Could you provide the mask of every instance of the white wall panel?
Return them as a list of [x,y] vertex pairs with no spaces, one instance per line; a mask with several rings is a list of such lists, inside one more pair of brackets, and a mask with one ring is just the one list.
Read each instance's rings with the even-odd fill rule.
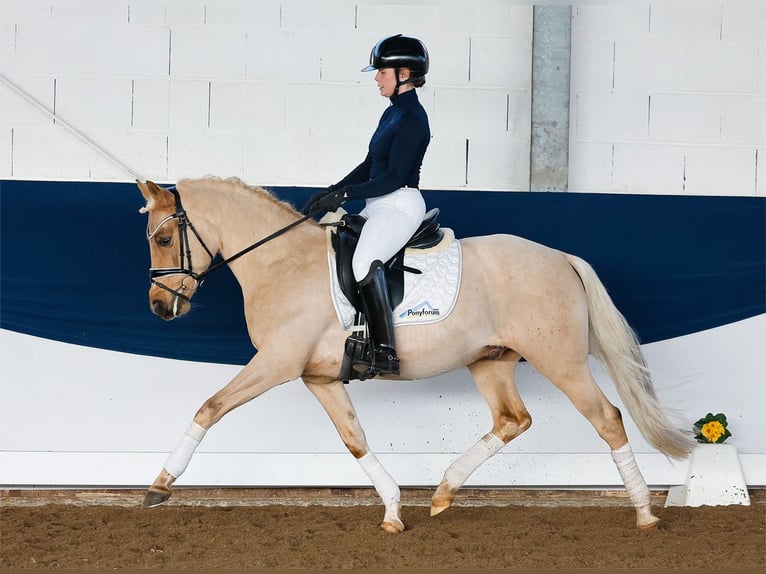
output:
[[[140,169],[139,175],[144,178],[148,178],[148,174],[160,181],[166,181],[168,169],[168,138],[165,132],[156,130],[121,130],[119,131],[110,131],[104,138],[108,148],[128,166],[132,169]],[[103,175],[103,179],[114,179],[120,177],[120,170],[110,163],[109,166],[112,171],[108,177]]]
[[677,93],[673,94],[653,94],[650,101],[651,111],[649,118],[649,140],[668,143],[682,142],[713,143],[720,141],[722,128],[720,111],[721,101],[721,96]]
[[614,143],[579,141],[570,143],[569,154],[569,184],[571,190],[587,190],[592,192],[609,191],[614,191],[613,181]]
[[[96,143],[97,130],[117,128],[151,131],[157,142],[167,142],[164,162],[154,159],[155,142],[150,143],[152,160],[145,165],[128,165],[136,172],[158,179],[192,174],[182,172],[190,165],[210,173],[239,164],[239,171],[220,176],[266,173],[271,184],[325,185],[328,174],[347,173],[365,153],[368,140],[385,105],[374,84],[374,74],[361,73],[373,44],[383,35],[398,31],[424,37],[432,57],[432,71],[421,97],[429,113],[434,137],[464,140],[473,137],[497,140],[486,151],[498,157],[482,158],[488,165],[506,165],[508,131],[526,146],[529,119],[532,7],[496,0],[479,7],[470,3],[412,4],[351,3],[341,0],[322,3],[230,0],[152,2],[148,0],[127,1],[54,0],[43,8],[30,7],[20,0],[5,1],[0,39],[5,49],[0,60],[0,71]],[[57,156],[29,171],[25,158],[35,150],[14,150],[31,139],[14,133],[24,125],[49,125],[44,113],[36,111],[17,94],[2,85],[2,100],[10,112],[0,124],[7,134],[0,176],[95,178],[96,173],[118,179],[131,178],[130,174],[100,167],[97,151]],[[457,156],[440,154],[450,164],[431,165],[437,180],[422,179],[423,187],[467,187],[465,150]],[[463,91],[456,109],[437,112],[436,103],[442,91],[471,85],[485,89]],[[211,136],[233,148],[210,159],[198,155],[210,147]],[[510,179],[496,170],[481,176],[495,188],[505,186]],[[338,158],[353,155],[354,163],[344,165],[316,142],[338,145]],[[231,140],[208,134],[212,130],[232,133]],[[119,151],[141,162],[140,150]],[[270,147],[255,140],[275,137]],[[276,159],[274,150],[284,150],[289,156]],[[19,171],[13,171],[13,156],[20,158]],[[358,153],[348,154],[349,148],[360,143]],[[69,165],[56,166],[59,157]],[[458,173],[458,181],[445,176]]]
[[[610,91],[614,86],[614,43],[608,40],[600,39],[585,39],[572,42],[570,60],[570,88],[573,95],[587,90]],[[571,31],[574,38],[575,29]]]
[[208,174],[216,174],[220,173],[231,174],[242,173],[244,160],[244,145],[246,135],[238,133],[207,131],[192,139],[177,131],[172,131],[168,138],[168,177],[174,181],[188,176],[195,177],[201,177]]
[[432,138],[421,171],[421,180],[428,183],[429,187],[449,189],[456,189],[463,188],[467,185],[466,144],[467,140],[463,138],[451,138],[439,136],[437,132]]
[[615,42],[615,71],[614,88],[621,90],[666,90],[722,93],[733,92],[754,92],[756,88],[756,76],[750,72],[755,70],[758,60],[757,45],[737,42],[722,42],[710,43],[701,41],[691,42],[667,41],[619,41]]
[[[69,22],[95,22],[107,25],[122,24],[126,23],[128,15],[128,2],[124,0],[61,0],[50,6],[50,17],[52,21]],[[31,2],[33,3],[44,4],[43,2]]]
[[[0,407],[0,484],[146,485],[151,482],[199,406],[237,372],[240,367],[167,360],[78,347],[1,331],[0,357],[5,368]],[[299,381],[294,381],[276,388],[225,416],[206,436],[180,485],[368,485],[318,403]],[[766,318],[762,316],[709,331],[643,346],[661,402],[694,421],[711,410],[726,412],[748,485],[766,485],[766,439],[759,429],[766,397],[763,385],[749,386],[746,381],[766,378],[766,361],[758,351],[766,336]],[[350,384],[347,388],[374,451],[402,485],[437,485],[446,466],[490,428],[490,413],[464,369],[454,373],[418,382],[376,381]],[[519,391],[533,418],[532,428],[510,444],[470,480],[469,485],[620,485],[607,448],[588,423],[557,389],[525,363],[517,370]],[[626,428],[640,465],[650,485],[663,486],[684,482],[685,463],[668,461],[645,443],[629,415],[625,415]],[[623,406],[601,366],[593,360],[594,375],[610,401]]]
[[648,20],[651,9],[649,3],[628,2],[624,3],[577,4],[572,6],[572,42],[579,44],[581,40],[598,40],[619,38],[625,40],[646,39],[649,28]]
[[[350,135],[365,134],[369,136],[374,132],[379,115],[385,110],[386,103],[380,96],[375,100],[369,100],[369,85],[362,89],[340,85],[302,84],[290,84],[285,87],[284,113],[285,117],[284,128],[286,132],[331,135]],[[361,148],[360,155],[366,154],[366,148]]]
[[652,145],[644,143],[619,143],[614,145],[614,152],[612,164],[612,181],[611,190],[619,192],[642,193],[661,193],[684,194],[684,148],[680,146],[664,145]]
[[[308,32],[280,31],[267,30],[254,34],[249,34],[247,44],[247,79],[276,82],[314,82],[320,80],[321,62],[320,53],[322,44],[325,40],[324,35],[317,31]],[[350,75],[355,72],[348,71]]]
[[766,39],[766,4],[760,0],[730,1],[722,3],[722,18],[720,32],[722,41],[748,41],[762,44]]
[[695,40],[716,41],[720,38],[721,28],[722,6],[721,1],[701,0],[676,0],[672,2],[656,2],[651,5],[650,20],[651,37],[658,40],[686,41]]
[[472,187],[503,190],[510,189],[521,189],[528,187],[529,167],[529,156],[523,153],[530,147],[528,141],[521,140],[517,134],[508,133],[504,138],[471,138],[469,142],[468,167],[468,184]]
[[170,73],[173,78],[226,79],[244,79],[246,71],[246,32],[224,28],[174,27],[172,32]]
[[[60,126],[22,128],[14,129],[13,164],[13,176],[22,179],[36,179],[43,169],[50,179],[62,179],[101,178],[110,179],[122,177],[121,171],[102,156],[94,153],[85,143],[75,138],[64,128]],[[106,138],[100,142],[105,149],[114,148]],[[43,164],[43,157],[56,158],[48,164]]]
[[628,6],[578,6],[573,9],[572,38],[570,130],[570,190],[648,193],[747,195],[758,193],[756,151],[766,140],[766,48],[764,44],[766,9],[762,2],[738,2],[730,0],[681,1]]
[[250,31],[279,28],[282,12],[282,4],[277,2],[244,0],[215,0],[204,3],[205,24],[212,26],[227,28],[236,30],[244,28]]
[[169,126],[173,129],[186,129],[188,133],[201,134],[209,127],[210,117],[210,104],[211,82],[204,80],[188,80],[182,79],[170,81],[169,102]]
[[[508,131],[509,92],[505,90],[446,88],[435,93],[432,121],[434,125],[433,131],[438,129],[438,134],[449,137],[503,137]],[[518,114],[523,112],[515,107],[514,112]],[[473,113],[466,113],[469,109]]]
[[[766,97],[755,95],[733,96],[720,99],[721,141],[728,144],[759,144],[766,143]],[[765,94],[766,90],[762,90]]]
[[137,79],[133,81],[132,98],[132,127],[137,128],[163,130],[168,128],[170,124],[170,87],[171,83],[169,79]]
[[283,131],[285,126],[285,110],[286,86],[278,84],[247,82],[216,81],[211,84],[210,101],[210,125],[211,129],[239,132],[249,132],[274,133]]
[[686,179],[685,183],[686,187],[700,193],[712,195],[755,195],[756,189],[756,153],[752,147],[716,146],[691,146],[684,149],[684,155]]
[[309,30],[314,31],[318,29],[325,31],[331,34],[339,32],[346,32],[354,27],[357,7],[356,3],[340,0],[325,0],[321,2],[288,2],[280,4],[281,14],[281,26],[288,30]]
[[474,37],[471,43],[470,76],[470,85],[478,87],[508,87],[520,89],[526,89],[530,86],[531,80],[532,62],[529,56],[531,52],[531,37],[518,39],[514,38]]
[[638,92],[585,91],[577,93],[570,102],[572,121],[570,125],[570,133],[573,140],[580,141],[644,141],[648,139],[649,114],[649,95]]
[[[53,126],[53,117],[41,112],[37,106],[23,99],[15,92],[8,89],[0,89],[0,125],[9,127],[44,126]],[[11,80],[16,86],[46,108],[52,110],[54,105],[54,80],[48,76],[7,74],[7,78]]]
[[126,128],[131,127],[133,82],[128,78],[114,78],[67,76],[55,80],[55,113],[71,125],[87,125],[90,130],[104,128]]
[[203,0],[165,0],[165,24],[176,26],[199,26],[205,24],[206,10],[206,2]]
[[56,75],[68,74],[120,76],[160,77],[168,74],[169,30],[165,28],[128,26],[109,26],[87,23],[80,24],[70,23],[34,22],[25,20],[19,23],[16,32],[13,70],[25,73],[36,73]]

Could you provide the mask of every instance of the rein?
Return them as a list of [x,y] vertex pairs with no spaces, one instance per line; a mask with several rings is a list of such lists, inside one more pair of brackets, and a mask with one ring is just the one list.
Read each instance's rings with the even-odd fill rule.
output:
[[[166,222],[172,219],[177,219],[179,230],[179,267],[171,268],[150,268],[150,282],[178,297],[189,301],[189,296],[185,295],[182,291],[195,290],[202,285],[207,276],[221,267],[232,262],[253,250],[277,238],[311,218],[318,210],[314,209],[308,214],[254,243],[231,256],[212,265],[212,261],[216,257],[207,246],[187,216],[176,187],[166,188],[173,195],[175,200],[176,212],[162,220],[152,233],[147,227],[147,238],[153,237]],[[211,263],[208,268],[200,273],[194,273],[188,234],[189,228],[210,257]],[[188,287],[182,283],[179,289],[173,289],[162,283],[157,278],[177,274],[182,274],[192,278],[197,284],[193,287]]]

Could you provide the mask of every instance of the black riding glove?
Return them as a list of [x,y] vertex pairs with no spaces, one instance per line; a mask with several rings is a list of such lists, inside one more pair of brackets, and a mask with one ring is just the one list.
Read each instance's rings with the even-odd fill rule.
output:
[[305,215],[310,215],[319,211],[318,203],[320,199],[335,190],[334,185],[331,185],[325,190],[317,193],[312,196],[309,200],[303,207],[300,211]]
[[346,202],[348,198],[346,192],[346,188],[341,189],[336,189],[326,192],[323,196],[319,198],[316,204],[317,207],[328,212],[335,212],[342,204]]

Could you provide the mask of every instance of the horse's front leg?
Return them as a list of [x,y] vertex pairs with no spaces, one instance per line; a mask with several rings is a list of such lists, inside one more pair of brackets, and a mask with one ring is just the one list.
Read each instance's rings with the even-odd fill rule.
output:
[[342,383],[338,381],[327,383],[316,383],[308,381],[304,378],[305,383],[327,412],[344,443],[371,480],[385,507],[384,519],[380,526],[382,530],[394,533],[402,532],[405,528],[400,516],[401,507],[399,486],[380,463],[374,453],[369,450],[364,432],[359,422],[353,405]]
[[195,415],[192,422],[175,449],[168,457],[162,470],[145,494],[142,506],[148,508],[157,506],[167,501],[172,493],[172,485],[185,471],[195,451],[209,428],[221,419],[226,413],[264,393],[275,386],[298,378],[299,374],[290,375],[284,368],[278,369],[265,352],[260,352],[222,389],[206,401]]

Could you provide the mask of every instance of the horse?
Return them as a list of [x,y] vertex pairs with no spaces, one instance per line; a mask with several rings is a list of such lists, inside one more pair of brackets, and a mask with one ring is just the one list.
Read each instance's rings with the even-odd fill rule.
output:
[[[603,364],[644,438],[667,457],[685,459],[694,445],[690,435],[675,426],[659,402],[635,332],[616,307],[592,267],[581,258],[517,236],[500,234],[458,239],[462,254],[461,285],[452,313],[438,322],[395,328],[401,374],[384,378],[415,380],[433,377],[466,366],[491,412],[492,429],[448,467],[432,497],[430,513],[434,517],[451,506],[460,487],[481,464],[530,427],[532,420],[513,381],[516,364],[523,358],[565,394],[607,444],[636,512],[636,527],[653,528],[660,520],[652,514],[648,487],[636,463],[618,408],[609,402],[593,378],[588,361],[590,353]],[[136,181],[146,203],[139,211],[148,214],[147,233],[151,260],[150,311],[168,321],[190,312],[192,298],[210,271],[227,264],[242,288],[247,331],[257,352],[235,377],[201,405],[180,441],[145,494],[142,506],[148,509],[166,502],[206,432],[231,410],[284,383],[301,379],[329,416],[345,446],[370,479],[385,508],[381,529],[392,533],[403,532],[399,487],[368,446],[365,433],[339,374],[348,330],[342,326],[332,302],[325,227],[266,190],[234,178],[181,179],[173,188],[163,188],[150,181]],[[277,318],[269,310],[282,309]]]

